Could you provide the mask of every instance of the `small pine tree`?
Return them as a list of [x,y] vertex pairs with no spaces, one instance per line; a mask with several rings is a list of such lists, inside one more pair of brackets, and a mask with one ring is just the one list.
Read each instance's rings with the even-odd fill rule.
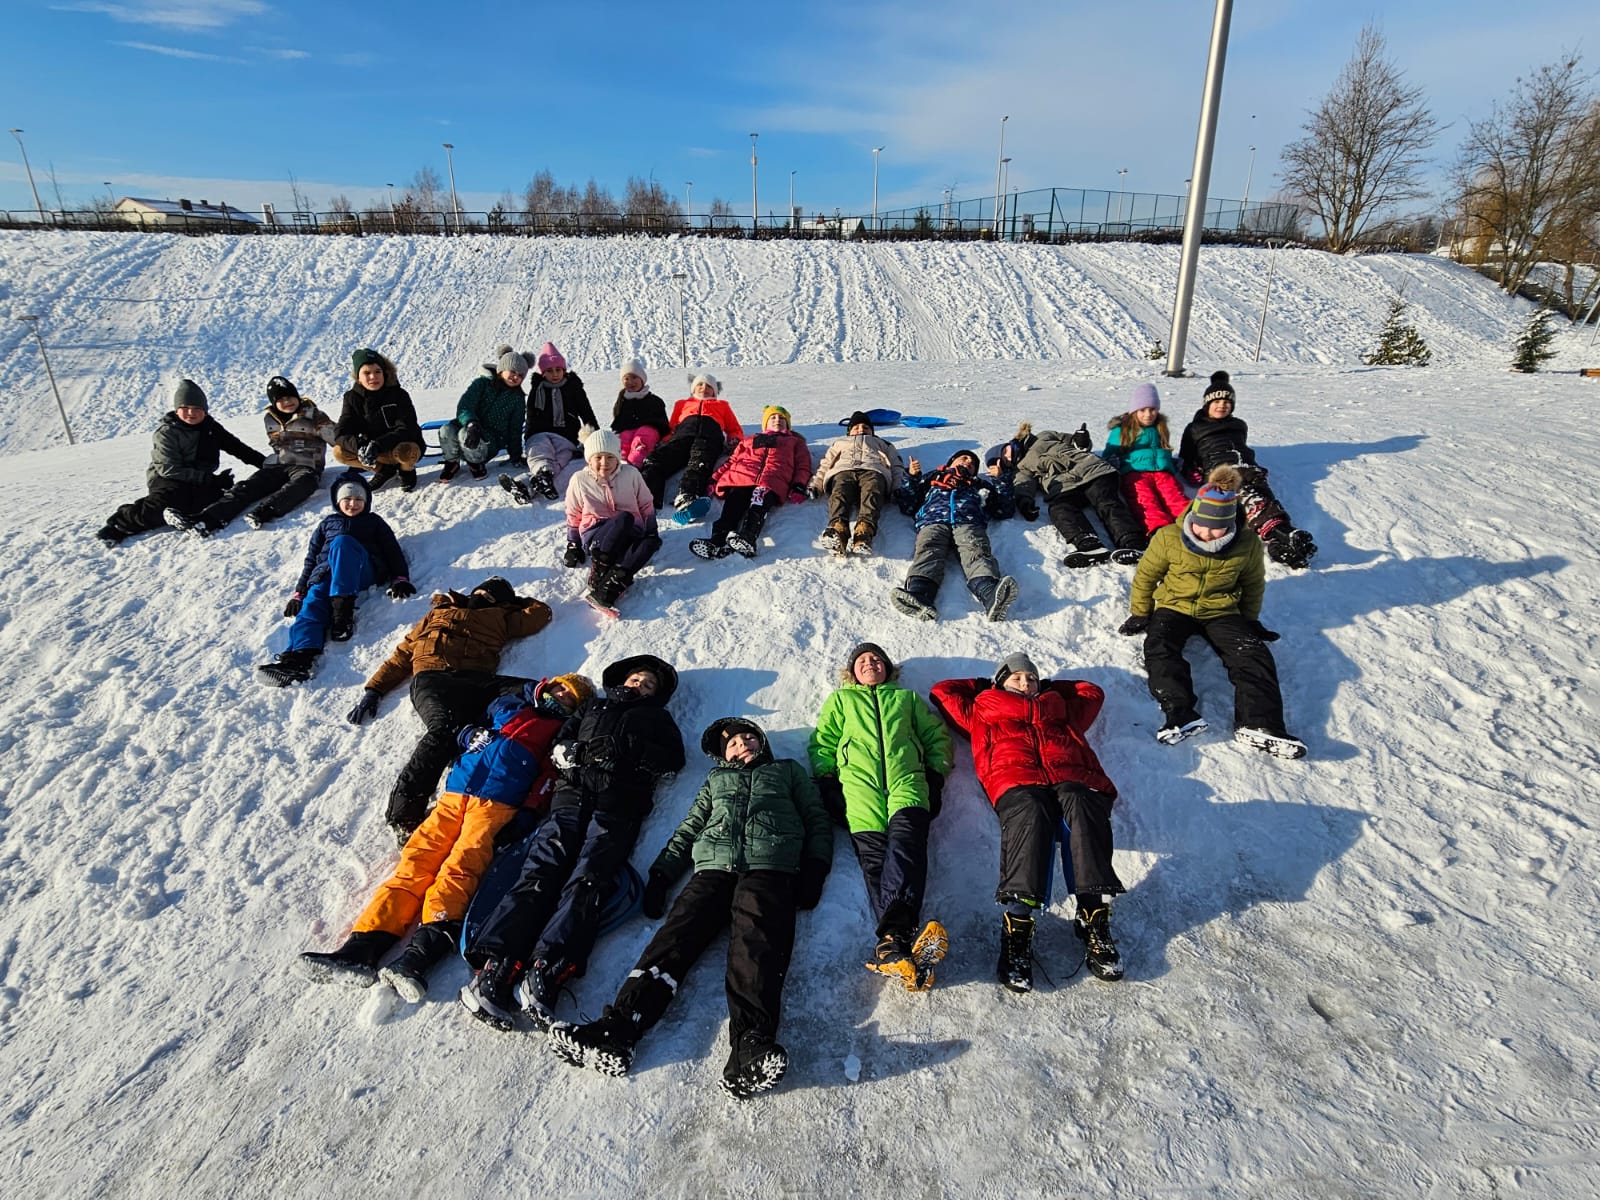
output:
[[1396,296],[1392,300],[1384,325],[1379,335],[1379,343],[1376,349],[1362,356],[1362,362],[1367,365],[1427,366],[1431,359],[1431,352],[1417,329],[1405,319],[1407,305],[1403,297]]
[[1556,332],[1549,326],[1554,312],[1548,308],[1540,307],[1529,320],[1515,345],[1512,369],[1524,373],[1538,372],[1541,363],[1555,357],[1555,352],[1548,347]]
[[1159,361],[1167,358],[1167,351],[1163,347],[1159,338],[1157,338],[1150,349],[1146,353],[1146,359],[1152,361]]

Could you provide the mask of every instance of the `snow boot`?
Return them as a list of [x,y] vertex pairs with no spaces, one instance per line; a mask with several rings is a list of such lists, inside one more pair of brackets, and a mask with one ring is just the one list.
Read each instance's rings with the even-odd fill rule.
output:
[[320,651],[308,650],[287,650],[280,653],[272,663],[264,664],[257,668],[269,683],[281,687],[308,680],[312,676],[316,660],[320,655]]
[[1157,741],[1163,744],[1172,745],[1208,730],[1209,725],[1204,718],[1198,716],[1185,722],[1169,717],[1155,735]]
[[549,499],[558,499],[558,492],[553,474],[548,470],[541,470],[530,477],[530,488],[536,495]]
[[317,983],[335,982],[358,987],[370,987],[378,978],[377,962],[398,940],[395,934],[379,930],[351,933],[341,946],[330,952],[302,952],[296,964],[302,977]]
[[1086,962],[1092,974],[1103,981],[1114,982],[1123,978],[1124,971],[1120,956],[1110,931],[1110,906],[1102,903],[1087,909],[1081,903],[1074,921],[1074,933],[1085,945]]
[[277,518],[277,514],[263,507],[259,507],[243,515],[245,523],[253,529],[260,530]]
[[1018,594],[1018,586],[1012,577],[1004,576],[995,585],[986,602],[986,617],[991,622],[998,622],[1003,620]]
[[461,465],[460,461],[446,461],[442,464],[439,476],[440,482],[450,482],[458,475]]
[[1305,569],[1318,550],[1309,531],[1294,529],[1276,540],[1277,544],[1269,543],[1268,547],[1269,555],[1286,567],[1296,570]]
[[891,603],[902,612],[922,620],[935,621],[938,615],[935,602],[937,591],[930,579],[909,574],[904,585],[890,593]]
[[633,1021],[609,1009],[599,1020],[580,1025],[564,1022],[556,1022],[549,1026],[549,1048],[558,1057],[573,1066],[588,1067],[608,1076],[619,1077],[627,1074],[631,1066],[636,1042],[636,1031]]
[[397,476],[399,470],[397,466],[392,464],[383,464],[377,466],[369,482],[369,489],[375,493]]
[[782,1079],[787,1067],[787,1054],[783,1047],[767,1036],[754,1031],[748,1031],[741,1036],[731,1052],[723,1073],[722,1087],[737,1099],[747,1099],[772,1088]]
[[680,492],[675,499],[674,504],[675,512],[672,518],[675,525],[685,527],[702,519],[708,513],[710,506],[710,499],[704,496],[696,497]]
[[418,484],[418,476],[414,468],[409,470],[402,468],[397,472],[402,492],[409,493],[414,492]]
[[914,990],[915,968],[911,960],[912,944],[909,932],[900,930],[884,933],[877,942],[873,961],[864,964],[868,969],[897,979],[909,990]]
[[751,558],[756,555],[759,544],[760,535],[766,519],[768,510],[760,506],[751,506],[741,519],[737,530],[728,535],[726,543],[729,548],[744,557]]
[[103,527],[96,532],[95,537],[106,546],[111,547],[118,546],[128,535],[108,521]]
[[1036,921],[1031,915],[1023,916],[1004,912],[997,973],[999,979],[1009,990],[1021,993],[1030,992],[1033,986],[1032,945]]
[[379,979],[393,988],[408,1003],[417,1004],[427,996],[427,973],[454,950],[461,934],[461,922],[442,921],[420,925],[403,952],[392,962],[378,972]]
[[850,545],[851,554],[866,555],[871,553],[876,530],[872,527],[863,522],[858,522],[854,529]]
[[1240,728],[1235,731],[1234,740],[1278,757],[1290,759],[1297,759],[1305,756],[1307,749],[1303,742],[1287,734],[1274,734],[1262,729]]
[[833,526],[828,526],[821,535],[821,546],[832,555],[844,555],[848,536],[847,532],[843,527]]
[[1111,562],[1118,565],[1137,565],[1143,554],[1143,549],[1131,548],[1120,548],[1112,552],[1110,556]]
[[1063,560],[1065,567],[1077,569],[1091,567],[1105,561],[1111,557],[1111,553],[1095,534],[1090,534],[1080,538],[1074,543],[1069,544],[1067,554]]
[[515,990],[514,997],[522,1012],[528,1016],[537,1030],[548,1030],[555,1022],[554,1009],[559,1000],[561,989],[577,972],[571,964],[547,962],[541,959],[534,962]]
[[207,538],[219,530],[221,526],[216,526],[198,514],[185,514],[174,508],[169,507],[163,511],[163,517],[167,525],[182,532],[191,534],[201,539]]
[[522,964],[510,959],[490,959],[459,992],[460,1001],[474,1017],[501,1031],[511,1031],[515,1025],[516,1006],[512,992],[522,970]]
[[355,631],[355,596],[334,596],[330,598],[330,611],[328,635],[331,641],[342,642],[351,640]]
[[533,501],[533,495],[527,486],[521,481],[506,473],[501,473],[499,477],[500,486],[508,492],[514,503],[521,505],[530,505]]
[[476,463],[468,461],[466,464],[469,473],[474,480],[481,480],[487,477],[488,471],[486,466],[481,463]]
[[719,538],[696,538],[689,543],[690,552],[701,559],[713,560],[725,557],[732,552],[730,548],[725,541]]

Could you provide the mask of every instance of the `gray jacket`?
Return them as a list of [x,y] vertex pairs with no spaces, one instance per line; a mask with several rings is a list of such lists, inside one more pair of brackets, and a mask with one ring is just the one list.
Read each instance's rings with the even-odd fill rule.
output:
[[174,412],[165,413],[154,436],[152,457],[147,473],[147,484],[152,487],[162,479],[194,484],[203,482],[218,470],[222,451],[258,470],[265,462],[265,456],[241,441],[208,414],[198,425],[188,425]]
[[1047,502],[1060,497],[1102,475],[1117,475],[1116,469],[1090,451],[1073,446],[1069,434],[1046,430],[1034,437],[1023,456],[1018,460],[1014,488],[1016,497],[1030,499],[1042,495]]

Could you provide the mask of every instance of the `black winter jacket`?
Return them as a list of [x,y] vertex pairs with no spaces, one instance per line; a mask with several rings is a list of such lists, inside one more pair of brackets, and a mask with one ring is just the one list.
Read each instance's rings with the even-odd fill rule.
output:
[[1256,465],[1256,453],[1247,445],[1248,427],[1244,421],[1232,415],[1218,420],[1208,418],[1206,405],[1202,405],[1182,434],[1179,453],[1183,468],[1188,472],[1198,471],[1203,477],[1219,465]]
[[152,457],[147,473],[147,485],[154,487],[159,480],[174,480],[191,484],[201,483],[217,472],[222,451],[258,470],[265,464],[265,456],[233,435],[209,414],[197,425],[188,425],[174,411],[165,413],[154,435]]
[[372,392],[357,384],[345,393],[335,435],[335,443],[350,454],[357,454],[364,443],[374,441],[379,442],[380,452],[392,450],[394,446],[408,441],[420,446],[425,444],[412,400],[407,391],[396,383],[387,383],[380,391]]
[[[535,379],[527,398],[524,439],[542,433],[556,433],[578,444],[580,424],[595,428],[599,427],[581,379],[576,373],[569,370],[560,385],[551,384],[540,376]],[[557,420],[557,408],[561,416]]]
[[[641,822],[653,806],[653,791],[658,778],[682,770],[686,759],[680,730],[665,706],[676,689],[676,671],[656,657],[642,654],[611,664],[601,677],[608,694],[588,701],[569,719],[554,743],[574,746],[579,763],[566,771],[552,799],[552,808],[576,805]],[[639,667],[648,667],[666,679],[655,695],[647,697],[614,697],[618,685]]]
[[654,393],[648,391],[642,396],[629,398],[620,390],[614,406],[611,430],[618,432],[646,427],[656,429],[664,440],[671,432],[664,401]]

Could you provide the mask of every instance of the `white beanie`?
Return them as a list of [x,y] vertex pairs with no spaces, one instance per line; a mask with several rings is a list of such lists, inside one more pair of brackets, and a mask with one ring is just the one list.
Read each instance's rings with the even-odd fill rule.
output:
[[583,439],[584,456],[586,460],[600,454],[609,454],[615,457],[621,458],[621,443],[617,433],[608,429],[600,429],[593,432]]
[[348,498],[356,498],[366,504],[368,497],[368,489],[363,484],[351,481],[341,484],[337,489],[335,495],[336,503]]
[[631,374],[636,375],[648,385],[648,377],[644,361],[638,357],[624,361],[620,369],[620,376],[625,377]]
[[720,396],[721,384],[719,380],[708,371],[702,371],[691,379],[691,389],[702,383],[709,385],[714,396]]

